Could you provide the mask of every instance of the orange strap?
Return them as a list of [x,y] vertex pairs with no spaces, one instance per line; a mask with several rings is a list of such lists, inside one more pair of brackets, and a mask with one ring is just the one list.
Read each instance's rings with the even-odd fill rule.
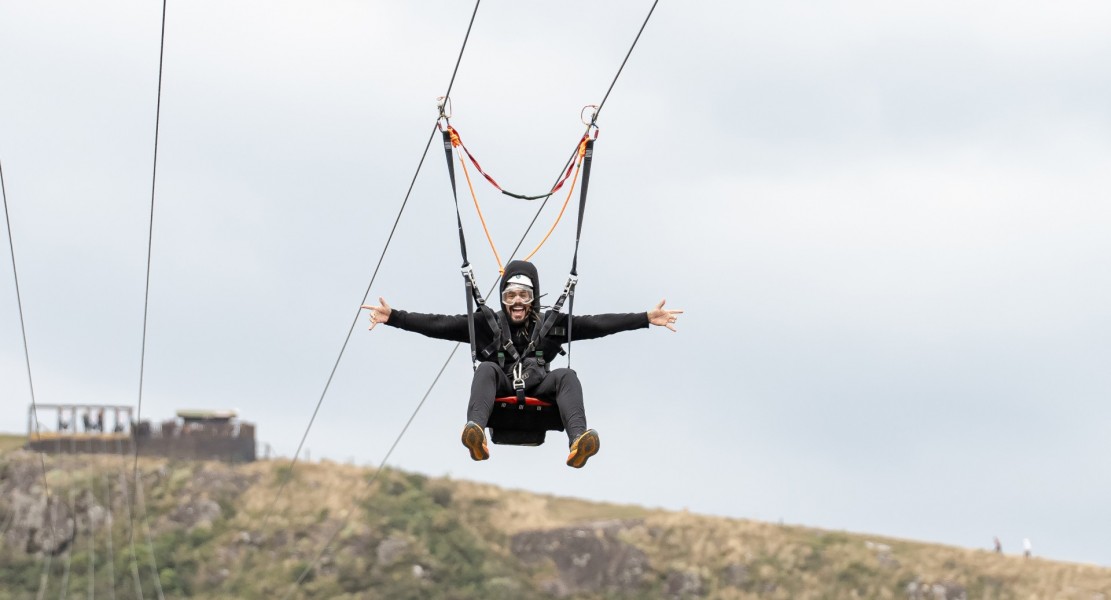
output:
[[585,153],[588,137],[584,135],[580,143],[578,151],[578,160],[576,161],[575,174],[571,181],[567,196],[554,223],[537,246],[523,259],[528,262],[537,252],[544,243],[545,243],[560,221],[565,211],[572,196]]
[[[573,165],[569,165],[566,173],[547,195],[535,196],[522,196],[505,191],[491,176],[486,173],[462,143],[457,131],[449,125],[447,129],[453,147],[461,147],[479,172],[495,187],[504,194],[523,199],[539,199],[550,195],[561,188],[573,172],[574,176],[566,198],[555,221],[539,243],[523,260],[529,261],[534,256],[549,238],[560,221],[572,197],[578,175],[582,165],[589,138],[589,134],[584,134],[579,143],[576,160]],[[459,160],[481,224],[498,266],[499,275],[504,275],[504,267],[489,230],[480,206],[463,156],[459,155]]]
[[459,160],[463,171],[481,223],[485,234],[497,262],[500,275],[504,274],[504,268],[489,231],[477,199],[465,162],[460,155]]

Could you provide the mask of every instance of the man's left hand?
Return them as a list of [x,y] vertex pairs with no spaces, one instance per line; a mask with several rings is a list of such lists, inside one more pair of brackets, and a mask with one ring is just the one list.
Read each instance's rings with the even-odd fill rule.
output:
[[677,320],[677,315],[681,314],[685,311],[676,309],[665,309],[664,307],[666,300],[664,299],[653,308],[647,312],[647,316],[650,323],[657,326],[663,326],[674,332],[677,331],[674,326]]

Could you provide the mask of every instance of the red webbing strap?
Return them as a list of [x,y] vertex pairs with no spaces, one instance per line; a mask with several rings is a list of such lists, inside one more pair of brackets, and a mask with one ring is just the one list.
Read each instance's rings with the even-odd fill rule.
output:
[[[544,401],[534,397],[526,396],[525,399],[525,405],[528,406],[551,407],[552,403]],[[518,398],[515,396],[504,396],[495,398],[495,403],[517,404]]]
[[[450,125],[446,128],[450,136],[452,145],[462,148],[464,152],[476,169],[483,175],[486,180],[503,194],[519,199],[528,200],[534,200],[546,198],[560,189],[571,175],[574,168],[574,162],[570,163],[564,175],[553,187],[549,192],[539,195],[526,195],[514,193],[504,189],[500,186],[492,176],[485,172],[471,152],[466,147],[462,142],[457,130]],[[579,145],[583,142],[580,140]]]

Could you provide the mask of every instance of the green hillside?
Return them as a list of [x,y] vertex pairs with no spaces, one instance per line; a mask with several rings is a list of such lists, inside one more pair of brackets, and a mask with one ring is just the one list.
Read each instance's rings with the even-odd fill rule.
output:
[[44,500],[42,463],[38,455],[8,450],[0,458],[0,598],[61,597],[158,597],[158,586],[166,597],[217,598],[289,598],[432,599],[640,599],[644,598],[783,599],[1015,599],[1048,598],[1090,600],[1111,598],[1111,569],[891,539],[544,496],[462,481],[325,463],[299,464],[276,505],[271,504],[288,473],[287,462],[263,461],[244,466],[140,459],[141,495],[124,494],[133,459],[108,456],[45,457],[51,502]]

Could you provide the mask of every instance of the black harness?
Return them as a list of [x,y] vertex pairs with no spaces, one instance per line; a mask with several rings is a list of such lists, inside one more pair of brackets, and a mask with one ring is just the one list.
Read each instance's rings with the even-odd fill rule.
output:
[[[468,323],[472,368],[476,369],[481,362],[496,360],[501,368],[512,380],[518,411],[524,412],[526,404],[525,385],[525,373],[531,362],[545,373],[550,371],[549,358],[544,356],[542,340],[550,334],[563,335],[562,327],[555,327],[560,311],[568,302],[568,313],[565,336],[569,352],[572,335],[574,292],[578,281],[577,260],[592,161],[594,139],[587,139],[583,159],[579,206],[573,260],[570,275],[560,296],[550,310],[544,313],[539,322],[533,326],[528,345],[523,352],[517,352],[507,320],[488,306],[478,290],[473,271],[468,259],[457,194],[451,135],[447,128],[441,128],[446,159],[455,208],[462,260],[461,272],[465,281]],[[507,441],[502,443],[542,443],[544,430],[563,429],[556,408],[543,421],[517,420],[497,427],[511,430],[503,433],[504,438],[517,440],[516,434],[521,433],[523,441]],[[477,348],[475,312],[480,313],[493,335],[494,340],[483,349]],[[494,433],[493,442],[499,443],[495,422],[504,421],[494,416],[488,425]],[[594,112],[588,127],[596,129]],[[441,105],[440,119],[447,120]],[[510,368],[506,369],[507,358],[512,362]],[[559,354],[565,353],[561,346]]]

